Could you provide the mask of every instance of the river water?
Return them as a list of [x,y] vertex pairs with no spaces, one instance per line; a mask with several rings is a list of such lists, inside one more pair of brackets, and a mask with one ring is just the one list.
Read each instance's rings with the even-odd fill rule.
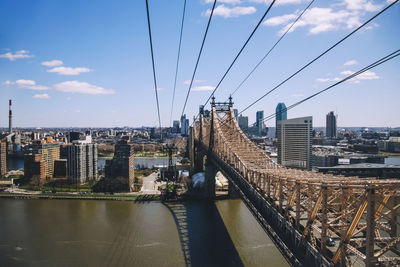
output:
[[[168,158],[164,157],[165,158],[159,157],[160,158],[153,157],[155,158],[149,157],[135,157],[135,168],[151,168],[158,165],[168,165]],[[24,159],[19,159],[12,158],[7,160],[7,170],[16,170],[24,168]],[[390,156],[384,159],[386,164],[400,165],[400,156]],[[98,159],[98,170],[104,170],[106,160],[112,158],[100,157]],[[174,164],[181,159],[179,158],[173,158]],[[275,158],[272,159],[276,162],[278,160]]]
[[[159,165],[167,166],[168,164],[168,158],[166,157],[135,157],[135,168],[152,168],[155,166],[161,166]],[[7,161],[7,169],[9,170],[13,170],[24,169],[24,160],[19,158],[8,158]],[[105,166],[105,163],[107,159],[111,159],[113,158],[103,157],[99,157],[98,160],[98,170],[104,170]],[[182,159],[180,158],[173,158],[173,162],[174,164]]]
[[0,266],[244,266],[288,266],[286,261],[242,201],[238,199],[212,202],[191,202],[164,204],[160,202],[139,202],[76,200],[26,200],[0,199]]

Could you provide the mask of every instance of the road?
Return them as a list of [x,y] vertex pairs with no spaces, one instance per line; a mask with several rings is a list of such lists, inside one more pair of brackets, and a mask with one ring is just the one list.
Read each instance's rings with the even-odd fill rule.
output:
[[141,194],[160,194],[160,191],[156,190],[155,185],[155,181],[157,178],[157,173],[153,173],[148,176],[143,178],[143,185],[140,191]]

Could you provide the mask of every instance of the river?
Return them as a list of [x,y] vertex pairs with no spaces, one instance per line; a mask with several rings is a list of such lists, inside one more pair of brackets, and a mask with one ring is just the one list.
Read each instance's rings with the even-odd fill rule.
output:
[[26,200],[0,199],[0,266],[244,266],[288,266],[286,261],[242,201],[238,199],[212,202],[193,202],[164,204],[160,202],[96,201],[90,200]]
[[[157,157],[159,158],[153,157],[135,157],[135,167],[140,168],[144,167],[147,168],[151,168],[156,165],[168,165],[168,158],[164,157]],[[22,159],[11,158],[7,160],[7,170],[16,170],[24,168],[24,160]],[[390,156],[385,159],[385,164],[400,165],[400,156]],[[98,170],[104,170],[106,160],[112,158],[102,157],[98,157]],[[173,160],[175,164],[181,158],[175,158]],[[276,162],[277,158],[272,159]]]
[[[166,167],[168,164],[168,158],[166,157],[135,157],[135,168],[152,168],[155,166],[165,165]],[[24,160],[19,158],[8,158],[7,161],[7,170],[14,170],[23,169],[24,167]],[[104,170],[106,160],[112,158],[104,157],[99,157],[98,160],[98,170]],[[181,158],[173,158],[173,163],[175,164],[176,162],[181,160]]]

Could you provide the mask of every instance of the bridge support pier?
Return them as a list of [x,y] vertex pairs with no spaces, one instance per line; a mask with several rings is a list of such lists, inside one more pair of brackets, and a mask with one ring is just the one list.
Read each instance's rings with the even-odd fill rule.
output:
[[216,194],[215,193],[215,187],[216,179],[215,177],[218,171],[218,169],[212,164],[207,161],[209,160],[207,160],[205,168],[205,173],[204,192],[204,198],[210,200],[215,199]]

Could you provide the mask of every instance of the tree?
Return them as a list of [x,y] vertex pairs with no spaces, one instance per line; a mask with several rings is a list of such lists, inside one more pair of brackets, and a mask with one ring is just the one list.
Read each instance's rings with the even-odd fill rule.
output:
[[39,175],[33,175],[31,179],[31,182],[35,185],[39,186],[41,181],[41,176]]

